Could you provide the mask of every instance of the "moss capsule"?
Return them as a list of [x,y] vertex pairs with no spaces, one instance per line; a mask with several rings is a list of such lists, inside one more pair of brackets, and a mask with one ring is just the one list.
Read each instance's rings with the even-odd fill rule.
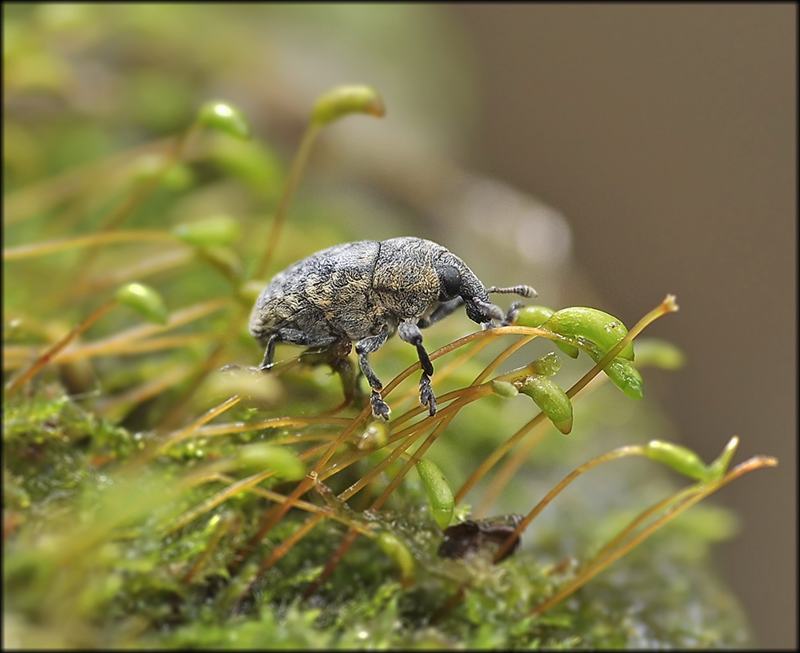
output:
[[628,361],[616,358],[607,365],[604,370],[606,374],[612,381],[618,387],[630,398],[638,400],[642,399],[643,395],[643,380],[639,371]]
[[434,518],[439,527],[443,529],[449,525],[454,511],[454,499],[452,491],[446,479],[436,464],[428,460],[423,460],[418,461],[416,468],[428,496]]
[[197,246],[224,246],[231,245],[241,237],[241,226],[238,221],[227,215],[218,215],[187,223],[177,224],[172,230],[175,235],[186,243]]
[[334,88],[322,95],[315,104],[312,111],[312,122],[317,125],[324,126],[342,117],[355,113],[361,113],[381,117],[385,115],[385,105],[379,94],[372,87],[355,85],[356,86],[342,86]]
[[531,365],[532,369],[538,374],[544,376],[552,376],[556,374],[562,366],[562,362],[558,355],[552,352],[549,353],[534,361]]
[[540,326],[550,318],[554,314],[553,310],[547,307],[538,305],[531,305],[520,308],[515,322],[517,325],[536,328]]
[[705,481],[709,479],[711,474],[709,469],[696,453],[685,447],[664,441],[653,440],[646,445],[646,455],[651,459],[664,463],[677,472],[700,481]]
[[133,309],[143,317],[149,321],[159,324],[166,324],[168,317],[168,311],[160,295],[152,288],[140,283],[131,283],[119,288],[116,294],[116,298],[119,303]]
[[[554,314],[553,310],[548,307],[537,305],[525,306],[519,309],[515,323],[518,325],[536,328],[541,326]],[[572,358],[577,358],[579,351],[578,347],[561,341],[555,341],[555,343],[561,350]]]
[[228,103],[216,101],[212,101],[203,105],[198,113],[198,121],[203,127],[217,131],[242,140],[248,140],[251,135],[251,128],[243,113],[238,109]]
[[498,380],[493,380],[491,384],[493,393],[507,399],[512,398],[518,394],[518,390],[516,386],[509,382]]
[[553,423],[559,431],[566,435],[571,431],[573,420],[573,407],[565,392],[553,381],[545,376],[533,375],[526,379],[519,390],[532,398],[542,411]]
[[[556,312],[545,322],[541,326],[545,329],[563,336],[583,338],[597,345],[604,355],[627,335],[627,329],[621,321],[607,313],[596,309],[584,307],[571,307]],[[633,343],[629,342],[617,355],[630,361],[634,359]]]
[[262,443],[242,446],[236,454],[237,465],[240,469],[253,470],[273,470],[276,476],[286,480],[301,480],[306,474],[306,466],[290,448]]

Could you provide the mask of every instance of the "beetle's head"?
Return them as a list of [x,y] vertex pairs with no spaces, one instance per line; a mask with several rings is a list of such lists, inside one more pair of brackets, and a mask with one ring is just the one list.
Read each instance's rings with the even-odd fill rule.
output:
[[490,302],[488,294],[483,284],[465,263],[459,258],[448,251],[444,251],[434,265],[440,284],[439,301],[449,301],[459,296],[464,299],[467,316],[476,323],[482,324],[489,323],[492,319],[502,320],[504,315],[501,309]]

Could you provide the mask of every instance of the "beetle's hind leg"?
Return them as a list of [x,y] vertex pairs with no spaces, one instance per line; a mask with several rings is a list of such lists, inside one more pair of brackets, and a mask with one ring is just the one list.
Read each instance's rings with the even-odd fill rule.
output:
[[434,416],[437,408],[435,396],[432,390],[430,376],[433,375],[434,369],[426,350],[422,344],[422,335],[418,326],[411,322],[401,322],[398,327],[398,333],[401,339],[415,346],[420,362],[423,371],[420,380],[420,403],[424,406],[428,406],[430,416]]
[[387,421],[391,412],[389,407],[381,397],[382,384],[375,374],[368,362],[367,355],[376,351],[386,342],[388,335],[385,333],[367,337],[357,342],[355,348],[358,356],[360,368],[366,377],[372,390],[370,399],[373,415]]

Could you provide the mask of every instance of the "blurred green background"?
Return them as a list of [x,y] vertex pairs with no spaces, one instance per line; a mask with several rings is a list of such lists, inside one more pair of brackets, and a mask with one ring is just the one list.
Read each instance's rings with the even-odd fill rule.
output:
[[[796,647],[796,16],[795,5],[750,6],[406,5],[6,5],[4,11],[4,225],[6,247],[30,242],[40,225],[25,218],[45,205],[67,207],[79,191],[86,195],[49,237],[89,232],[101,214],[129,191],[114,165],[104,165],[76,182],[61,174],[185,130],[202,101],[222,97],[244,110],[262,147],[243,154],[222,143],[212,146],[214,167],[199,165],[194,181],[176,179],[173,191],[193,182],[200,188],[176,209],[179,215],[234,213],[266,232],[267,217],[282,186],[282,165],[298,143],[312,101],[325,89],[346,82],[371,84],[381,92],[389,109],[385,119],[347,119],[327,129],[311,162],[314,184],[301,187],[279,255],[286,263],[339,240],[414,235],[433,238],[457,253],[489,284],[531,283],[549,306],[594,305],[633,323],[669,292],[676,294],[682,311],[655,324],[651,334],[668,338],[686,351],[690,364],[681,372],[646,376],[648,401],[660,400],[681,441],[711,460],[733,433],[743,438],[742,455],[771,454],[781,458],[778,469],[736,482],[714,500],[735,509],[742,521],[739,538],[718,547],[718,565],[744,605],[763,647]],[[24,302],[20,275],[37,272],[7,267],[3,292]],[[167,198],[155,196],[135,227],[151,225]],[[304,221],[324,209],[332,223],[304,230]],[[205,292],[181,286],[174,293]]]

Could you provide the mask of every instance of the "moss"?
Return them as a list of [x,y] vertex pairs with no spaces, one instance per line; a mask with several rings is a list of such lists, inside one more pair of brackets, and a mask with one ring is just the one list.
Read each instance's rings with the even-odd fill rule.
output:
[[[400,585],[395,568],[372,539],[361,536],[333,574],[306,603],[300,599],[341,540],[345,527],[327,519],[252,587],[242,602],[237,601],[257,563],[307,517],[295,510],[257,549],[250,564],[228,571],[236,551],[255,535],[268,502],[252,494],[240,494],[180,530],[164,537],[164,527],[182,510],[204,500],[217,486],[209,484],[179,491],[180,480],[210,460],[221,459],[237,446],[235,441],[205,440],[202,461],[192,456],[188,445],[154,459],[149,470],[122,481],[117,471],[140,451],[132,434],[90,416],[66,396],[41,397],[9,408],[5,457],[12,480],[6,493],[27,495],[27,501],[7,499],[6,521],[12,516],[18,521],[6,544],[5,575],[6,609],[13,617],[17,634],[27,643],[34,622],[54,641],[83,645],[250,648],[315,647],[436,647],[569,648],[747,645],[749,641],[740,610],[705,565],[708,548],[721,531],[707,526],[725,515],[719,508],[696,508],[703,513],[669,527],[559,605],[539,617],[527,613],[579,570],[566,554],[563,539],[535,533],[523,552],[496,566],[488,558],[448,561],[435,555],[441,536],[418,484],[410,483],[402,493],[402,510],[371,515],[370,519],[405,542],[418,564],[417,579],[411,588]],[[464,581],[474,585],[461,604],[438,622],[433,616]],[[37,437],[36,456],[21,442],[23,420]],[[602,521],[579,535],[578,548],[596,540]],[[93,467],[90,461],[99,455],[113,455],[115,462]],[[202,559],[189,583],[186,574]],[[569,518],[556,521],[569,529]]]

